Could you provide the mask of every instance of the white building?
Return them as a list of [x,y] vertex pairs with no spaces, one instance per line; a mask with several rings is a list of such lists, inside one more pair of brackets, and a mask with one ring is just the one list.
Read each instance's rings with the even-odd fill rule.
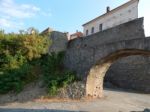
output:
[[139,0],[130,0],[130,1],[112,10],[111,11],[109,7],[107,7],[106,12],[106,13],[88,22],[84,24],[83,25],[83,35],[86,36],[90,35],[97,32],[105,30],[110,28],[127,22],[135,19],[138,18],[138,6]]

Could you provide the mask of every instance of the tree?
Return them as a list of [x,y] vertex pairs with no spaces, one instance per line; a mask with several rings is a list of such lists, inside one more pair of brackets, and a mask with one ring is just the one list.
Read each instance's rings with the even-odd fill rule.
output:
[[22,34],[26,34],[26,31],[24,30],[19,30],[19,34],[24,35]]
[[39,34],[39,32],[36,28],[32,27],[29,27],[27,30],[28,34]]
[[5,30],[0,30],[0,38],[3,38],[5,34],[4,31]]

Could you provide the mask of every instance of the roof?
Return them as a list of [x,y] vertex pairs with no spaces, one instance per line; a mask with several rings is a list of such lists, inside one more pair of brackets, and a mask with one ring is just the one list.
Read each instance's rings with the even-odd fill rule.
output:
[[70,36],[74,36],[81,37],[83,36],[83,33],[81,32],[77,32],[75,33],[70,35]]
[[47,28],[43,31],[42,30],[41,34],[52,32],[53,30],[53,29],[49,27]]
[[98,19],[107,15],[109,15],[117,11],[118,11],[118,10],[130,5],[131,4],[137,2],[139,2],[139,0],[130,0],[130,1],[114,9],[109,11],[109,12],[102,14],[104,15],[99,16],[92,20],[82,25],[83,26],[84,26]]

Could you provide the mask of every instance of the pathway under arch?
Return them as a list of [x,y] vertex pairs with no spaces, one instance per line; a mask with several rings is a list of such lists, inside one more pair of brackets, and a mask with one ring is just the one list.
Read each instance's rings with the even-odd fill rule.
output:
[[121,49],[123,50],[119,50],[107,56],[102,59],[101,59],[93,66],[92,67],[89,72],[87,76],[86,89],[86,96],[89,97],[95,98],[99,98],[103,96],[103,83],[105,75],[107,71],[114,61],[115,61],[121,58],[134,55],[137,55],[150,56],[150,51],[148,50],[131,49]]

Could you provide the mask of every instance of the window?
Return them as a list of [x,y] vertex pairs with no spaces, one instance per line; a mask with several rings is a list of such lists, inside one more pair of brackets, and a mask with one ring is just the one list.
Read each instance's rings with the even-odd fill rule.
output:
[[86,30],[86,37],[88,34],[88,30]]
[[102,31],[103,24],[100,24],[99,27],[99,31]]
[[94,32],[94,27],[92,27],[91,32],[92,35]]

